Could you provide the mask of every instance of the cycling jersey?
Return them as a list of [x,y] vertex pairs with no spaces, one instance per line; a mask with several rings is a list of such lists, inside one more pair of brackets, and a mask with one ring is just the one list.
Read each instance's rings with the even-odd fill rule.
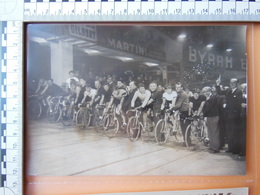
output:
[[177,92],[176,91],[172,91],[172,93],[168,94],[170,93],[164,92],[163,94],[163,98],[166,100],[165,105],[165,109],[169,109],[171,107],[173,99],[176,98],[177,98]]
[[138,97],[140,99],[142,103],[141,107],[145,108],[144,107],[148,104],[147,103],[151,96],[151,92],[149,90],[145,90],[145,93],[141,93],[138,89],[135,93],[133,98],[131,102],[131,107],[134,107],[135,106],[135,102]]
[[54,97],[59,95],[64,94],[63,90],[57,85],[53,83],[53,84],[49,86],[46,92],[47,97],[48,96],[50,96]]
[[203,101],[206,101],[206,97],[204,95],[200,95],[198,98],[198,99],[193,98],[195,97],[191,97],[190,96],[189,101],[193,103],[192,111],[193,110],[194,111],[198,111],[198,110],[200,106]]
[[116,105],[119,105],[123,97],[127,96],[127,92],[125,88],[119,88],[115,90],[114,90],[112,94],[113,98],[114,96],[114,101],[112,102]]
[[107,92],[104,88],[101,93],[103,95],[101,96],[105,96],[104,97],[103,103],[108,103],[110,100],[112,95],[112,91],[109,89]]
[[177,92],[176,91],[171,91],[173,92],[169,94],[169,93],[165,92],[163,93],[163,97],[164,99],[165,97],[166,101],[171,101],[175,98],[177,98]]
[[66,83],[69,89],[71,87],[70,83],[71,85],[71,80],[76,80],[74,81],[79,82],[79,79],[77,77],[73,76],[74,77],[68,78],[66,81]]

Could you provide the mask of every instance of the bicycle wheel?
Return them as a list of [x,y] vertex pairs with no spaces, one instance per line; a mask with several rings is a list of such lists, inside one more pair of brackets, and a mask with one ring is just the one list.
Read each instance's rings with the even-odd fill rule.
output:
[[67,106],[64,110],[63,108],[62,114],[61,121],[62,119],[62,124],[65,126],[69,126],[73,125],[74,121],[73,122],[74,116],[74,111],[75,113],[74,109],[69,106]]
[[117,133],[119,129],[119,122],[117,118],[112,115],[114,114],[108,114],[104,119],[104,132],[106,136],[110,138],[115,137],[115,136]]
[[93,119],[93,124],[96,131],[99,132],[103,129],[104,125],[104,120],[105,116],[104,118],[103,113],[104,109],[100,110],[102,109],[98,108],[97,111],[95,111]]
[[52,112],[50,112],[50,108],[47,109],[47,118],[49,122],[54,123],[58,122],[60,120],[62,112],[61,107],[58,105],[53,104],[52,106],[51,104],[52,110]]
[[76,115],[76,124],[84,128],[87,128],[89,126],[90,122],[91,119],[89,110],[84,108],[80,108],[82,109],[79,109]]
[[[148,119],[145,133],[147,133],[150,138],[153,138],[155,134],[154,131],[155,127],[151,124],[154,122],[150,119]],[[142,131],[141,132],[142,134]]]
[[127,126],[127,131],[128,137],[131,142],[135,141],[140,137],[140,133],[141,129],[139,120],[134,116],[130,118]]
[[154,135],[157,143],[162,144],[166,143],[167,140],[169,135],[169,131],[168,126],[165,121],[166,120],[162,119],[158,121],[155,128]]
[[191,124],[186,128],[185,135],[185,141],[186,145],[189,149],[194,150],[197,148],[200,141],[201,136],[200,135],[200,129],[198,129]]
[[184,138],[182,134],[181,126],[180,125],[180,121],[178,120],[176,120],[174,126],[172,133],[174,137],[176,142],[178,143],[182,143],[184,140]]
[[91,120],[91,115],[90,110],[86,109],[84,111],[83,119],[84,125],[82,126],[86,128],[89,127]]
[[31,100],[28,105],[28,111],[29,119],[31,119],[35,120],[40,118],[42,111],[42,107],[41,103],[37,100]]

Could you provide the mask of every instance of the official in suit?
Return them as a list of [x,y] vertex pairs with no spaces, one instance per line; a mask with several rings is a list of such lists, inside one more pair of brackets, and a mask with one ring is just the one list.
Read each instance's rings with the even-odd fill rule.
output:
[[241,160],[245,160],[246,152],[246,129],[247,111],[247,85],[248,84],[245,83],[241,84],[241,89],[243,94],[242,95],[241,112],[240,117],[240,121],[239,128],[240,126],[239,133],[239,150],[238,159]]
[[216,81],[218,94],[225,94],[226,103],[225,107],[226,115],[226,134],[227,138],[228,148],[225,152],[231,152],[234,154],[238,154],[239,152],[240,139],[239,136],[239,129],[241,109],[242,97],[242,92],[238,87],[238,79],[234,78],[233,77],[230,81],[230,87],[229,89],[225,91],[221,91],[220,86],[219,88],[220,82],[221,81]]

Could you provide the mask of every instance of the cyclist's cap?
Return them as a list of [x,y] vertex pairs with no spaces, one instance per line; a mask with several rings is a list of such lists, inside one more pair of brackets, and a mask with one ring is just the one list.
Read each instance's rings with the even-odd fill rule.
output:
[[211,87],[207,86],[203,88],[201,92],[203,93],[206,92],[211,92]]
[[194,93],[200,93],[200,89],[196,88],[195,88],[191,91]]
[[169,84],[164,87],[167,89],[173,89],[172,85]]

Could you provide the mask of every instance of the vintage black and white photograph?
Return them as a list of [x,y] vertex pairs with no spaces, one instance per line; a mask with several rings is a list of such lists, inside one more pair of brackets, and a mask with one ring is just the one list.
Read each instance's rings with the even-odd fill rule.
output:
[[26,25],[25,41],[26,45],[25,59],[26,79],[25,139],[26,145],[26,175],[59,176],[105,175],[246,175],[246,129],[247,107],[247,70],[246,25],[184,25],[178,26],[166,24],[127,24],[57,23],[32,23]]

